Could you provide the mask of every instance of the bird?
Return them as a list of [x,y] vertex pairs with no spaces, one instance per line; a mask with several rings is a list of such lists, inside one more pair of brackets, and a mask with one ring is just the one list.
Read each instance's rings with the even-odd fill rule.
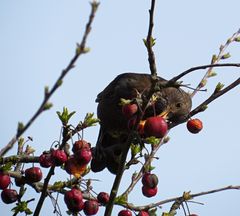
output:
[[[97,95],[96,102],[98,103],[97,110],[97,115],[100,120],[100,128],[96,146],[92,148],[93,157],[91,161],[91,170],[94,172],[99,172],[106,168],[113,174],[116,174],[120,163],[121,155],[129,134],[129,128],[128,126],[129,120],[124,117],[122,113],[122,106],[120,103],[121,99],[131,100],[140,96],[143,100],[148,98],[152,90],[153,80],[151,74],[139,73],[122,73],[115,78],[104,90]],[[151,116],[158,115],[164,113],[169,122],[175,123],[179,123],[185,120],[188,116],[191,110],[192,103],[190,95],[177,85],[168,85],[168,80],[157,76],[156,84],[159,84],[160,88],[154,92],[154,106],[150,105],[146,109],[142,118],[145,119]]]

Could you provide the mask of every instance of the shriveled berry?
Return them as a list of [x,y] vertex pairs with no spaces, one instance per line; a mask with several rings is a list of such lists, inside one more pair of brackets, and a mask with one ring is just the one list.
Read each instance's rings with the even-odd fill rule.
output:
[[85,201],[84,205],[84,209],[83,210],[85,214],[85,215],[89,216],[94,215],[96,215],[99,209],[99,205],[97,201],[93,200],[87,200],[89,201]]
[[100,192],[97,197],[99,203],[103,205],[105,205],[109,202],[109,198],[110,198],[109,194],[105,192]]

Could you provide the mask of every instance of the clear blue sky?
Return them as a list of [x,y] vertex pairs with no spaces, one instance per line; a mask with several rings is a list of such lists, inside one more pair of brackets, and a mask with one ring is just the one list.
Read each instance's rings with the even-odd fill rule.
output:
[[[0,45],[1,84],[0,89],[1,94],[0,131],[1,147],[5,145],[15,133],[18,120],[26,122],[37,109],[43,98],[44,86],[51,86],[74,54],[76,43],[80,41],[89,14],[90,8],[88,1],[59,1],[1,0],[0,5],[0,24],[1,28]],[[55,105],[51,110],[41,115],[23,137],[33,136],[32,146],[36,149],[36,156],[50,146],[53,141],[58,140],[61,126],[56,114],[64,106],[77,112],[72,122],[73,125],[85,116],[85,112],[96,112],[95,97],[114,77],[123,72],[131,71],[136,72],[149,72],[146,50],[142,42],[147,33],[149,1],[127,0],[119,1],[102,1],[87,44],[91,49],[90,53],[81,57],[76,66],[65,79],[62,86],[50,100]],[[188,132],[185,125],[181,125],[170,132],[171,141],[158,152],[159,160],[154,163],[159,180],[159,191],[157,196],[151,200],[143,197],[140,191],[141,184],[138,184],[133,194],[129,197],[129,201],[139,205],[181,195],[185,191],[199,192],[229,185],[240,185],[239,165],[240,161],[239,130],[240,114],[239,87],[211,104],[206,112],[196,115],[203,121],[204,127],[203,131],[197,135],[193,135]],[[236,0],[220,1],[196,1],[184,0],[180,1],[157,1],[156,10],[154,35],[157,39],[155,49],[159,75],[166,78],[170,78],[190,67],[209,63],[212,55],[218,52],[219,46],[240,27],[239,14],[240,2]],[[201,216],[210,215],[236,215],[238,210],[240,195],[240,191],[228,191],[195,199],[205,205],[189,204],[191,211]],[[207,93],[199,93],[194,99],[194,107],[211,94],[215,86],[219,81],[228,84],[239,77],[240,69],[216,69],[218,76],[209,80]],[[110,190],[114,176],[105,171],[99,174],[89,176],[102,180],[94,184],[94,188],[97,192]],[[240,44],[234,43],[229,50],[232,55],[230,62],[240,62]],[[185,83],[190,83],[194,87],[205,72],[199,71],[184,78]],[[94,145],[99,128],[95,127],[85,132],[85,138]],[[52,203],[48,199],[40,215],[52,215]],[[1,215],[8,215],[13,205],[5,205],[0,202]],[[120,192],[124,190],[130,181],[129,170],[122,183]],[[65,172],[58,172],[56,178],[66,179]],[[61,197],[59,202],[62,208],[63,216],[66,209]],[[29,196],[39,197],[29,188]],[[170,205],[164,205],[162,210],[168,210]],[[17,152],[15,147],[9,154]],[[181,209],[177,215],[184,215]],[[120,209],[116,208],[114,215]]]

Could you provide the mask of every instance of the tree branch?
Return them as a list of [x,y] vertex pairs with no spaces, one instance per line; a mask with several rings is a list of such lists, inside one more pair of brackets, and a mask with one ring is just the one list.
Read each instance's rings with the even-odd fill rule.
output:
[[17,132],[5,147],[1,149],[0,154],[0,156],[4,156],[13,146],[21,135],[28,129],[40,114],[44,111],[48,109],[47,107],[50,103],[48,102],[50,98],[54,93],[61,85],[63,81],[64,78],[72,68],[74,68],[75,64],[79,57],[79,56],[88,52],[88,49],[85,47],[87,38],[91,30],[91,26],[97,9],[99,5],[100,4],[95,1],[94,0],[91,4],[92,9],[91,13],[89,17],[89,20],[86,26],[85,30],[81,43],[77,45],[77,48],[74,56],[71,60],[67,66],[62,72],[49,92],[46,89],[45,93],[44,98],[40,106],[36,112],[27,123],[24,127],[20,128],[18,128]]
[[210,64],[204,65],[193,67],[185,71],[174,77],[170,80],[169,81],[170,83],[174,83],[175,82],[184,76],[194,71],[210,68],[219,67],[240,67],[240,63],[225,63],[223,64]]
[[153,40],[152,33],[154,24],[153,19],[154,21],[154,14],[155,4],[155,0],[152,0],[151,3],[151,7],[149,11],[149,26],[147,38],[145,42],[145,46],[147,47],[148,54],[149,68],[150,66],[151,75],[156,78],[157,76],[157,72],[155,59],[155,55],[152,48],[154,46],[155,40],[154,38]]

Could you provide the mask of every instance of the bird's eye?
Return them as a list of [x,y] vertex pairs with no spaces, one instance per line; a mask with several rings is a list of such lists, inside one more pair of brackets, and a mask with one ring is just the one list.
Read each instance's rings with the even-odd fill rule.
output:
[[175,105],[177,108],[181,108],[182,106],[182,104],[180,103],[176,103],[176,105]]

